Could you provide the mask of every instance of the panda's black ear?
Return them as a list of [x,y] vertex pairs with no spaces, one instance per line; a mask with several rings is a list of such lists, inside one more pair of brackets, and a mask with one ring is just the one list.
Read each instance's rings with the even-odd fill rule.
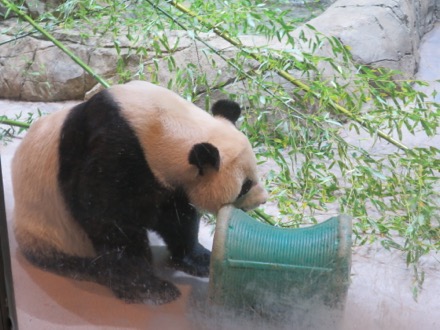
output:
[[224,100],[219,100],[212,106],[211,111],[214,116],[220,116],[225,118],[229,120],[233,123],[235,124],[239,117],[241,113],[241,109],[238,103],[235,102],[230,100],[222,99]]
[[213,145],[209,143],[198,143],[193,146],[189,154],[189,158],[188,159],[190,164],[195,165],[199,170],[199,174],[203,175],[206,169],[212,168],[218,171],[220,166],[220,155],[218,149]]

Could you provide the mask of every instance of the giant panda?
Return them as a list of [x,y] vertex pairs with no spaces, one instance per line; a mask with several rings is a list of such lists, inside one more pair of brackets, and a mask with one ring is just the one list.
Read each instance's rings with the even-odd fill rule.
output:
[[231,204],[246,211],[266,202],[267,194],[257,176],[256,160],[248,139],[234,126],[241,113],[237,103],[227,100],[216,101],[211,110],[213,116],[167,89],[147,82],[135,81],[123,85],[116,85],[97,94],[87,101],[68,109],[64,109],[37,120],[31,127],[15,153],[12,165],[13,188],[15,201],[14,220],[14,232],[21,252],[33,264],[53,272],[78,279],[95,281],[110,288],[118,298],[134,303],[143,302],[157,304],[170,302],[181,294],[175,285],[156,276],[152,266],[152,255],[146,230],[154,231],[162,237],[170,253],[170,261],[176,268],[196,276],[208,276],[210,252],[198,242],[198,231],[201,212],[217,213],[222,206]]

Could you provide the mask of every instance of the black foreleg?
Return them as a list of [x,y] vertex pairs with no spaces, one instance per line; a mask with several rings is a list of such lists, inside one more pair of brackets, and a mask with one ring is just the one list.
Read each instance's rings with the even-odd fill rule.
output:
[[191,205],[183,194],[176,194],[165,203],[161,208],[160,215],[154,229],[164,240],[167,245],[171,255],[171,262],[173,266],[187,273],[197,276],[208,276],[209,272],[210,252],[200,244],[198,239],[200,215],[195,208]]

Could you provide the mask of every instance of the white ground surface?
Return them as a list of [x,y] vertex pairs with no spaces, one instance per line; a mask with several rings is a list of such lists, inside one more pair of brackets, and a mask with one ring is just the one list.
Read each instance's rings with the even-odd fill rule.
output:
[[[93,283],[80,282],[50,274],[29,265],[18,252],[15,240],[10,231],[10,241],[13,276],[19,329],[23,330],[94,329],[160,329],[164,330],[221,329],[267,329],[271,327],[257,322],[231,319],[227,316],[218,315],[212,318],[197,314],[196,307],[189,303],[191,294],[198,289],[206,288],[207,280],[190,277],[180,272],[164,270],[163,275],[173,280],[182,291],[183,296],[175,302],[163,306],[129,305],[115,299],[108,289]],[[436,330],[440,328],[440,256],[434,254],[423,259],[426,276],[424,287],[417,302],[413,299],[411,289],[413,285],[410,271],[406,268],[404,258],[400,253],[387,251],[379,246],[353,248],[352,281],[348,294],[342,329],[347,330]],[[421,49],[422,58],[419,77],[430,82],[440,78],[440,24],[435,29],[425,36]],[[12,190],[10,176],[10,159],[20,140],[16,140],[6,146],[1,146],[1,152],[7,215],[10,223],[13,206]],[[46,112],[58,109],[61,104],[27,103],[0,101],[0,114],[26,112],[39,108]],[[409,137],[405,142],[410,145],[440,145],[440,136],[429,139],[423,136]],[[211,227],[203,226],[200,235],[201,242],[210,249],[212,243]],[[295,329],[304,330],[295,325],[295,320],[286,320],[286,324],[273,326],[277,329]],[[164,247],[157,246],[155,250],[158,262],[164,258]],[[381,143],[373,146],[374,149],[386,149],[391,146]],[[362,137],[347,136],[350,140],[365,143]],[[322,328],[327,329],[323,318],[322,323]]]

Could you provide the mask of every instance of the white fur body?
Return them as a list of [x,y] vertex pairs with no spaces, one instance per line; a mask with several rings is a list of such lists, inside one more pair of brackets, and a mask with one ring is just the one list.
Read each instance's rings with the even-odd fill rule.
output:
[[36,253],[47,247],[53,247],[68,254],[79,256],[94,256],[95,252],[91,243],[86,234],[66,209],[57,181],[58,165],[58,150],[60,129],[70,109],[64,109],[45,117],[38,119],[29,130],[25,138],[16,151],[12,163],[12,176],[15,205],[14,214],[14,229],[16,238],[19,245],[26,250],[36,249]]

